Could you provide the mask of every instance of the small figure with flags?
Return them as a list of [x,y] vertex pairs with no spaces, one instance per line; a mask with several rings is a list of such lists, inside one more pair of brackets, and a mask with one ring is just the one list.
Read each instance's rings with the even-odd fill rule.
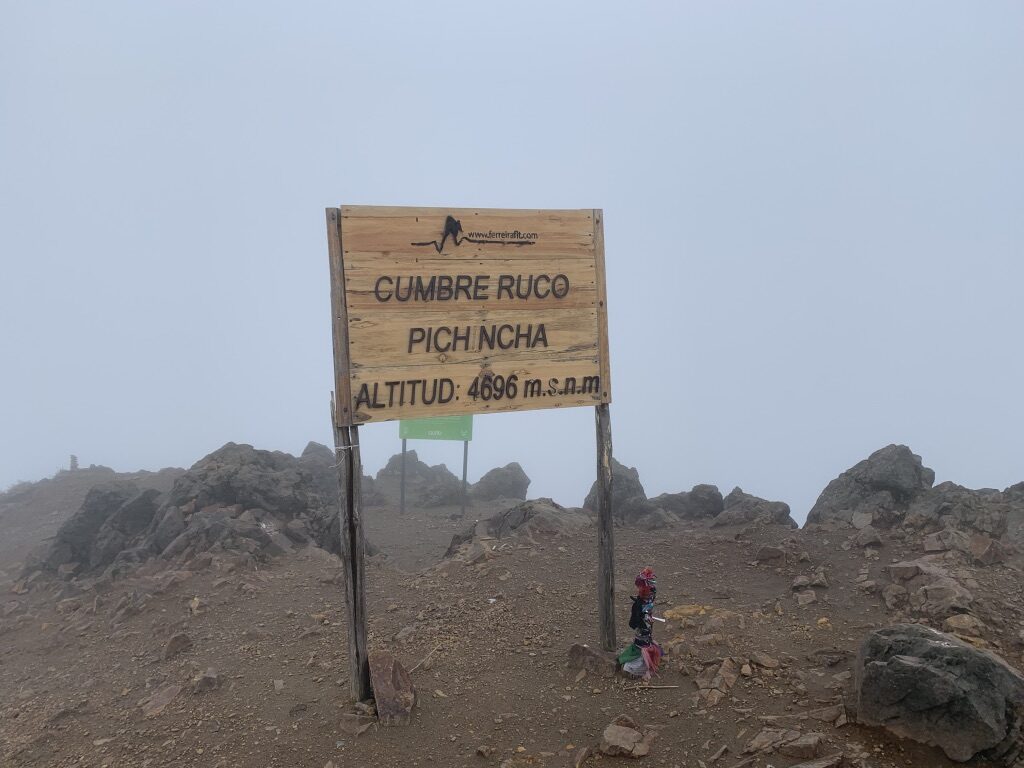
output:
[[656,577],[652,568],[646,567],[640,571],[635,580],[638,594],[632,597],[632,606],[629,627],[635,631],[634,641],[618,655],[618,661],[624,671],[634,676],[648,680],[657,672],[663,649],[654,641],[652,634],[653,622],[658,619],[652,614],[656,592]]

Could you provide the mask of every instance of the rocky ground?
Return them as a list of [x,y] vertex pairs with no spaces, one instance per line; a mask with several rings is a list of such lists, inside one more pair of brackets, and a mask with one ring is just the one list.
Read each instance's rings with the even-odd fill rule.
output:
[[[400,517],[394,502],[394,465],[365,482],[367,537],[376,548],[367,574],[371,648],[392,651],[410,673],[419,698],[409,726],[383,727],[350,702],[341,564],[331,550],[330,453],[313,446],[299,459],[230,445],[203,460],[156,497],[141,487],[99,491],[65,514],[62,527],[18,528],[24,540],[0,561],[0,764],[15,766],[502,766],[639,765],[733,768],[740,766],[952,766],[942,749],[895,736],[858,709],[858,653],[870,631],[906,621],[949,631],[969,648],[988,648],[1019,669],[1024,663],[1024,598],[1015,528],[1019,521],[1015,488],[998,494],[937,487],[913,454],[890,451],[844,473],[822,495],[810,526],[796,529],[784,504],[705,487],[647,500],[636,472],[618,466],[616,549],[620,644],[628,643],[629,592],[636,570],[648,564],[658,573],[657,638],[667,650],[661,670],[648,687],[614,673],[596,645],[596,539],[590,510],[566,510],[547,500],[524,502],[529,480],[504,467],[475,489],[467,520],[460,517],[456,487],[441,469],[412,463],[408,511]],[[28,557],[26,545],[39,543],[41,530],[52,537]]]

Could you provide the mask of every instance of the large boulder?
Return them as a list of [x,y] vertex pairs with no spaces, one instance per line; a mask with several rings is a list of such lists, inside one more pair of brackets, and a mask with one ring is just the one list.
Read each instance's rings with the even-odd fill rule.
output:
[[568,535],[592,524],[592,519],[584,512],[578,509],[565,508],[548,498],[524,501],[475,524],[461,533],[454,536],[445,557],[456,555],[462,545],[477,539],[504,539],[515,537],[533,541],[544,541],[556,536]]
[[723,511],[712,520],[712,527],[754,524],[779,524],[794,528],[799,527],[791,516],[789,505],[783,502],[771,501],[746,493],[737,486],[723,500]]
[[[405,482],[407,502],[423,508],[432,508],[450,506],[458,506],[462,503],[463,491],[462,481],[443,464],[431,466],[420,460],[415,450],[408,450],[405,454]],[[399,498],[402,473],[402,453],[392,455],[384,467],[377,473],[376,480],[372,485],[371,491],[377,503],[382,503],[385,498],[390,498],[393,504]],[[364,503],[374,503],[373,499],[369,501],[364,487]]]
[[[419,460],[416,450],[407,450],[405,454],[405,477],[407,482],[413,482],[419,479],[427,479],[431,474],[431,466]],[[387,479],[398,480],[402,475],[402,454],[398,453],[390,457],[385,466],[378,472],[376,477],[378,481]]]
[[337,499],[339,495],[335,455],[334,451],[327,446],[311,440],[306,446],[298,459],[299,466],[308,472],[315,488],[325,499]]
[[512,462],[503,467],[491,469],[472,487],[472,494],[474,498],[482,500],[492,500],[501,498],[512,499],[526,499],[527,491],[531,481],[521,466],[517,462]]
[[852,524],[855,514],[885,517],[898,510],[904,510],[921,493],[932,487],[935,478],[932,470],[923,466],[921,457],[916,455],[906,446],[892,444],[875,452],[831,481],[821,493],[807,518],[808,523],[818,524],[836,521]]
[[[312,479],[313,486],[319,495],[331,505],[336,506],[340,499],[338,480],[334,451],[325,445],[312,441],[307,445],[298,459],[299,467],[307,471]],[[361,479],[361,490],[363,505],[376,506],[386,502],[373,478],[364,474]]]
[[244,509],[260,508],[276,514],[291,517],[304,513],[313,506],[322,504],[323,500],[316,490],[310,473],[303,468],[295,457],[283,452],[259,450],[250,445],[229,443],[202,459],[176,481],[168,497],[168,503],[183,508],[190,503],[198,510],[212,505],[221,506],[239,505]]
[[52,541],[46,545],[38,558],[28,564],[29,567],[41,566],[49,570],[56,570],[60,565],[76,562],[86,566],[90,563],[97,536],[105,523],[129,501],[139,496],[139,489],[134,483],[127,481],[112,481],[94,486],[87,494],[80,508],[61,525]]
[[980,756],[1014,766],[1024,754],[1021,721],[1024,714],[1024,677],[993,653],[977,649],[953,636],[918,625],[903,624],[874,631],[865,640],[859,652],[856,674],[857,718],[861,724],[884,727],[898,736],[937,746],[951,759],[962,762]]
[[1007,532],[1010,504],[999,491],[990,489],[972,490],[950,482],[945,482],[918,495],[910,505],[904,520],[904,527],[925,532],[932,532],[945,528],[982,533],[999,538]]
[[413,498],[415,503],[424,508],[432,508],[450,506],[457,506],[462,503],[464,496],[468,496],[468,488],[464,488],[462,480],[447,469],[446,465],[442,464],[430,467],[427,475],[421,479],[417,490]]
[[591,524],[591,519],[581,511],[564,508],[549,498],[523,501],[485,521],[487,533],[497,539],[502,539],[515,535],[540,540],[548,537],[572,533]]
[[[613,515],[618,519],[630,519],[648,514],[652,510],[643,503],[647,501],[647,495],[640,481],[638,469],[627,467],[619,462],[613,457],[611,461],[612,477],[612,501]],[[598,511],[598,483],[595,481],[585,499],[583,508],[592,511]]]
[[724,509],[724,502],[722,494],[716,486],[705,484],[697,484],[690,491],[671,494],[662,494],[649,501],[657,507],[673,514],[682,519],[707,519],[717,517]]
[[943,567],[926,558],[916,560],[900,562],[886,566],[887,571],[892,583],[883,590],[883,596],[890,608],[907,608],[919,615],[935,620],[942,620],[956,614],[970,612],[973,608],[975,596]]

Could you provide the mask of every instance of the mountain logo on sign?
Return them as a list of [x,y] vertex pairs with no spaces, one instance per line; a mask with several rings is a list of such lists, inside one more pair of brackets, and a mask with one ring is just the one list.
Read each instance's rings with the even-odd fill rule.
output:
[[538,233],[523,233],[517,230],[513,231],[500,231],[476,232],[464,233],[461,222],[449,214],[445,221],[441,238],[429,241],[410,243],[414,246],[429,246],[434,248],[437,253],[441,253],[450,237],[456,247],[465,242],[476,244],[488,244],[526,246],[534,245],[538,238]]

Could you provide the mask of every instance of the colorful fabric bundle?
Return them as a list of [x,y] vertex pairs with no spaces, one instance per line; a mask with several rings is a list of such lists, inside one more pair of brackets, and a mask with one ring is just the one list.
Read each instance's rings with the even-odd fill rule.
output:
[[649,645],[645,646],[641,649],[641,655],[647,668],[652,674],[657,673],[662,653],[661,647],[657,643],[652,641]]
[[634,661],[642,656],[642,652],[640,648],[631,642],[617,657],[619,664],[623,666],[629,662]]
[[635,676],[646,678],[657,672],[662,652],[661,648],[652,638],[653,621],[652,617],[656,588],[656,577],[652,568],[644,567],[635,579],[638,595],[632,598],[633,602],[629,624],[630,628],[636,630],[633,642],[619,654],[618,660],[624,671]]
[[641,599],[653,601],[656,594],[656,577],[653,570],[649,567],[644,567],[635,579],[635,585],[638,590],[638,595]]

